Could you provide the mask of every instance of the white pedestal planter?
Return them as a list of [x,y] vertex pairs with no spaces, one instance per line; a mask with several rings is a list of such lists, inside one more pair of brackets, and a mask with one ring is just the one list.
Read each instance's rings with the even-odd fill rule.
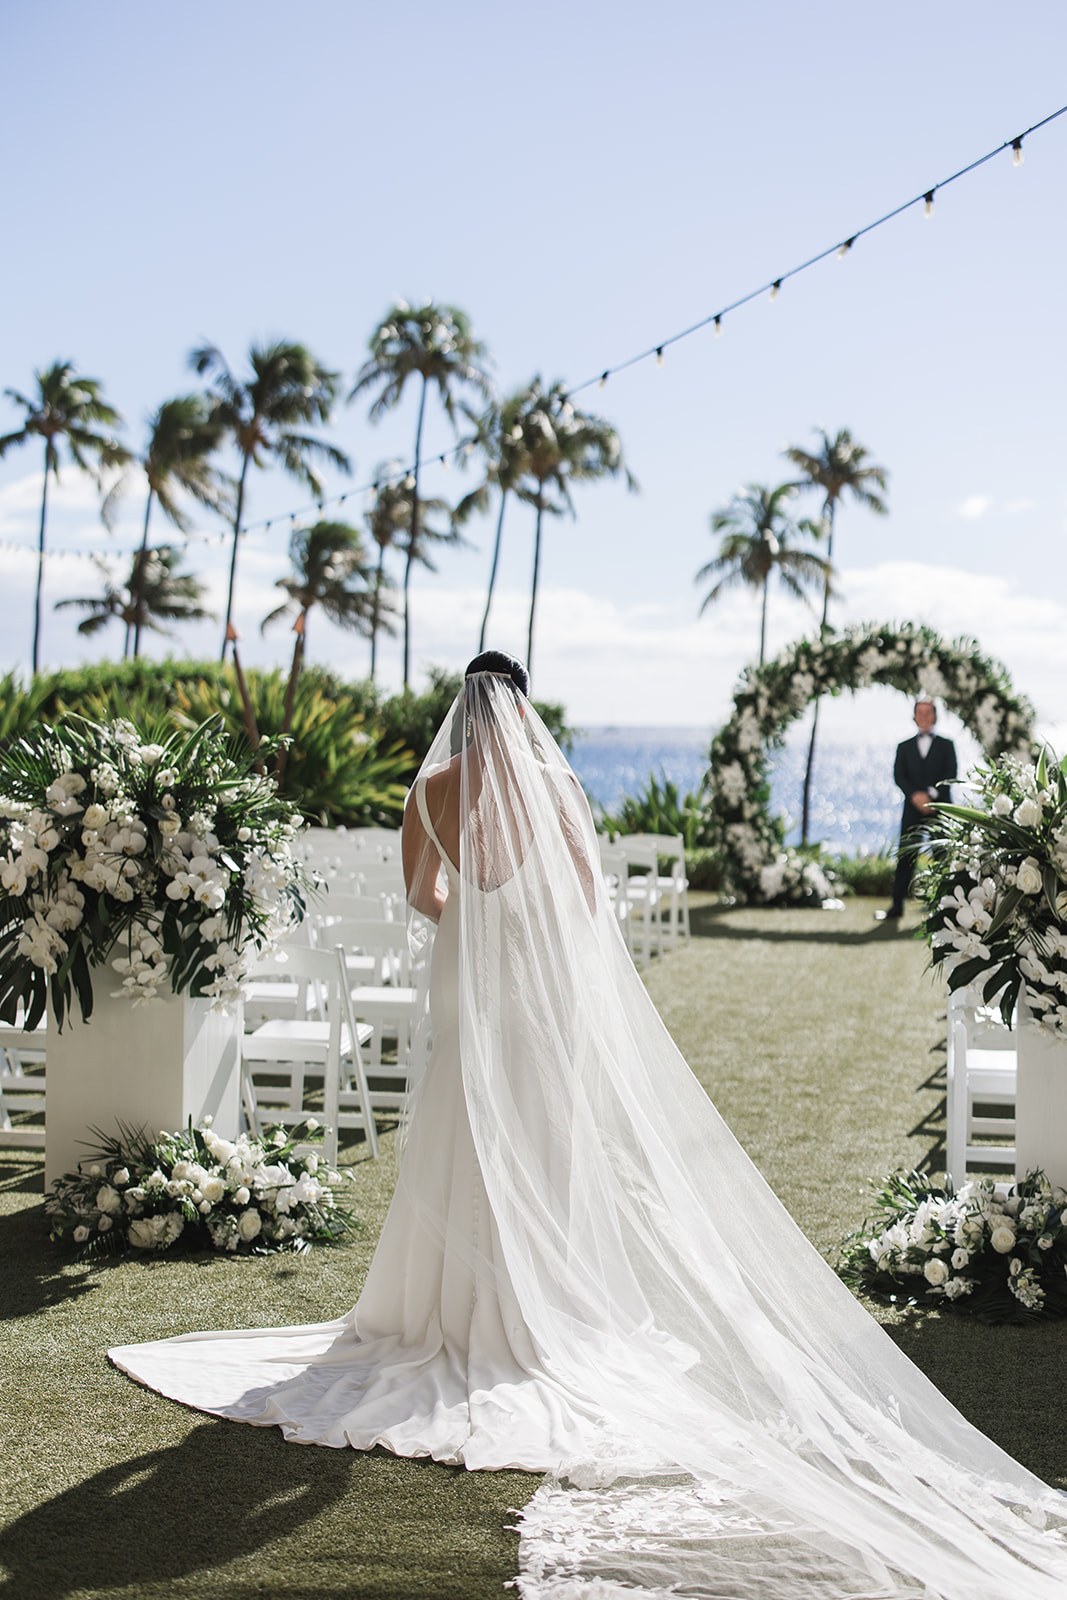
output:
[[1029,1170],[1041,1168],[1053,1184],[1067,1188],[1067,1039],[1051,1035],[1035,1024],[1024,1001],[1019,1000],[1017,1037],[1016,1178],[1024,1177]]
[[125,997],[113,998],[109,992],[114,980],[100,972],[94,987],[94,1011],[86,1025],[76,1007],[60,1035],[49,1013],[47,1043],[46,1185],[88,1157],[85,1142],[94,1140],[90,1128],[113,1134],[118,1121],[153,1134],[177,1130],[210,1114],[220,1137],[234,1139],[240,1127],[240,1040],[243,1024],[240,1005],[227,1012],[210,1012],[210,1001],[172,995],[136,1009]]

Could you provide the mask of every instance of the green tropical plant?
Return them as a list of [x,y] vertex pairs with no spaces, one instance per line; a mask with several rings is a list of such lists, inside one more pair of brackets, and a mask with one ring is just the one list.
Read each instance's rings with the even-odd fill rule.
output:
[[122,620],[126,629],[125,657],[128,653],[131,634],[137,638],[145,628],[172,637],[171,631],[162,625],[162,620],[181,622],[204,620],[214,616],[199,603],[208,590],[193,574],[179,571],[183,555],[172,546],[164,545],[149,549],[143,544],[133,557],[129,576],[124,587],[115,587],[107,564],[93,558],[106,579],[102,596],[70,598],[56,603],[55,609],[74,608],[85,610],[88,614],[78,625],[77,631],[84,636],[93,636],[114,619]]
[[784,507],[797,493],[796,485],[784,482],[773,489],[753,483],[735,495],[727,507],[710,515],[711,531],[723,534],[718,555],[697,572],[695,582],[718,578],[701,602],[700,615],[728,588],[741,584],[761,591],[759,666],[763,667],[765,655],[767,604],[770,576],[776,572],[783,587],[797,598],[807,599],[805,589],[817,583],[828,584],[833,573],[829,563],[810,551],[797,548],[789,542],[804,532],[818,537],[821,526],[809,521],[794,522]]
[[[148,549],[150,519],[154,502],[178,531],[188,534],[192,525],[177,496],[184,491],[201,505],[221,515],[232,514],[233,482],[212,466],[209,460],[222,442],[223,430],[204,395],[193,394],[163,402],[149,420],[149,438],[144,453],[135,459],[144,474],[148,487],[141,544],[139,573],[147,576],[150,569],[144,557]],[[129,622],[123,656],[130,656],[131,635],[134,658],[140,654],[141,626],[136,620]],[[110,492],[101,510],[108,525],[114,505],[127,486],[125,473]],[[132,593],[135,617],[138,610],[138,593],[135,589]]]
[[523,498],[536,507],[535,546],[528,630],[527,667],[531,669],[544,514],[577,516],[570,489],[572,483],[589,482],[623,473],[628,488],[635,493],[639,486],[624,462],[619,434],[606,420],[573,407],[564,386],[558,381],[546,389],[537,376],[523,394],[513,427],[521,427],[521,438],[512,437],[523,455]]
[[[294,652],[286,695],[281,737],[286,738],[290,731],[296,687],[305,653],[308,617],[314,606],[319,605],[327,618],[340,628],[369,635],[374,599],[368,587],[370,571],[360,533],[350,525],[342,522],[321,521],[308,528],[294,531],[289,548],[295,575],[278,579],[276,586],[286,591],[287,599],[264,619],[262,629],[296,609]],[[280,783],[286,766],[287,751],[284,746],[279,750],[276,775]]]
[[[824,429],[819,428],[821,447],[813,453],[798,447],[788,447],[783,455],[804,474],[797,487],[818,490],[823,496],[822,514],[828,537],[827,562],[832,570],[836,508],[845,493],[878,515],[886,515],[887,507],[881,494],[886,490],[888,475],[886,469],[866,462],[869,450],[852,439],[848,429],[840,429],[832,440]],[[811,788],[820,701],[817,697],[813,705],[812,725],[805,771],[802,806],[802,844],[808,840]],[[820,637],[826,633],[831,588],[828,574],[824,587]]]
[[56,362],[49,369],[35,371],[37,393],[31,397],[9,388],[4,393],[26,414],[23,427],[0,438],[0,460],[13,448],[38,438],[44,441],[44,469],[39,531],[32,656],[32,670],[35,675],[39,668],[42,592],[49,474],[59,483],[60,445],[64,441],[71,460],[100,485],[102,472],[127,465],[130,453],[114,438],[113,431],[123,423],[119,412],[103,400],[101,381],[78,376],[71,362]]
[[[302,674],[296,686],[290,717],[288,759],[278,780],[281,794],[308,819],[327,826],[398,825],[403,809],[409,776],[415,763],[411,752],[401,744],[385,739],[348,697],[331,692],[312,671]],[[245,722],[239,695],[232,689],[222,704],[217,681],[205,679],[201,684],[185,682],[176,695],[176,712],[183,726],[196,723],[219,710],[232,737],[245,739]],[[257,729],[267,744],[280,738],[285,721],[287,681],[281,672],[248,672],[247,681]]]
[[499,506],[485,608],[480,629],[478,651],[484,651],[490,612],[498,570],[506,503],[509,493],[531,502],[531,494],[522,482],[529,466],[529,456],[525,444],[523,418],[531,403],[532,389],[528,386],[516,392],[501,404],[494,402],[480,415],[470,415],[475,429],[468,444],[481,452],[485,461],[485,474],[482,482],[459,502],[454,513],[456,524],[463,525],[475,511],[481,513],[488,509],[494,488],[499,492]]
[[635,795],[622,795],[614,812],[604,812],[600,822],[611,835],[642,833],[681,836],[687,851],[707,845],[705,809],[702,790],[680,795],[678,785],[664,776],[662,782],[650,771],[648,784]]
[[209,392],[212,422],[232,441],[241,458],[233,518],[233,539],[221,660],[225,658],[227,643],[231,640],[237,558],[249,465],[263,467],[274,461],[319,499],[324,488],[310,463],[318,457],[344,473],[352,471],[348,456],[328,441],[299,430],[313,424],[327,425],[337,393],[339,375],[323,368],[303,344],[278,342],[264,347],[253,346],[249,354],[251,377],[242,381],[232,373],[219,349],[209,344],[192,351],[188,362],[199,375],[209,374],[214,382]]
[[448,420],[455,424],[458,388],[466,385],[488,400],[492,387],[483,363],[486,347],[473,336],[468,317],[457,307],[429,302],[415,309],[402,300],[397,302],[370,337],[370,358],[359,371],[348,401],[369,391],[378,391],[370,407],[370,419],[375,422],[400,403],[409,377],[421,380],[411,479],[411,515],[405,544],[403,685],[407,687],[410,680],[410,617],[409,592],[412,569],[416,561],[425,562],[419,484],[423,430],[428,390],[432,384]]

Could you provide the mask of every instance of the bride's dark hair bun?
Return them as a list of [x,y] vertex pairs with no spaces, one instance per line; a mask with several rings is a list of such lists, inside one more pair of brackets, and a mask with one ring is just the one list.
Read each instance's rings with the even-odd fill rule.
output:
[[525,697],[529,694],[529,677],[526,667],[517,659],[503,652],[492,650],[479,654],[468,665],[465,672],[465,678],[481,672],[489,672],[508,676]]

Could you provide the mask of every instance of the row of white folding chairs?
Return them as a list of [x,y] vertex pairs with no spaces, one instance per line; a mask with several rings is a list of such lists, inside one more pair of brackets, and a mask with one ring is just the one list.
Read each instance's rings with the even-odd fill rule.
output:
[[43,1019],[38,1028],[31,1030],[0,1022],[0,1146],[27,1149],[45,1147],[45,1130],[41,1125],[13,1121],[13,1116],[45,1114],[46,1105],[46,1025]]
[[[967,1181],[968,1169],[981,1164],[1014,1167],[1015,1106],[1017,1078],[1017,1043],[1014,1029],[1007,1027],[992,1008],[975,1004],[965,991],[954,991],[948,995],[947,1020],[946,1171],[949,1182],[957,1188]],[[997,1109],[1001,1114],[994,1116],[977,1114],[976,1106]],[[975,1143],[979,1137],[1012,1141],[1000,1143]]]
[[[331,1148],[336,1152],[336,1127],[364,1127],[373,1155],[378,1151],[372,1111],[403,1112],[423,1066],[428,1033],[424,1013],[426,986],[411,982],[376,982],[378,961],[384,957],[394,961],[393,975],[401,979],[418,977],[411,971],[405,927],[395,924],[341,920],[319,929],[314,946],[290,944],[256,967],[245,1004],[250,1033],[245,1033],[245,1107],[250,1125],[258,1127],[264,1108],[291,1124],[307,1114],[305,1079],[323,1082],[323,1052],[329,1024],[339,1015],[345,1043],[338,1060],[340,1122],[332,1116],[328,1076],[325,1081],[324,1120],[331,1129]],[[365,1091],[370,1122],[361,1098],[359,1108],[351,1097]],[[383,1059],[383,1045],[390,1044],[393,1060]],[[366,1089],[366,1078],[375,1079],[376,1088]]]
[[[638,834],[617,836],[613,841],[600,838],[601,864],[609,894],[632,957],[640,967],[649,964],[653,951],[662,956],[665,934],[671,949],[676,948],[680,933],[688,941],[690,934],[688,884],[684,869],[684,844],[681,837]],[[660,871],[661,858],[669,859],[672,867],[667,874]]]

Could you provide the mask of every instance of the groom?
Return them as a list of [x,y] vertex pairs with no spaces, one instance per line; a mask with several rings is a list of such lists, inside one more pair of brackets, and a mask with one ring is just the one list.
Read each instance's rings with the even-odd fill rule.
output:
[[917,735],[898,744],[894,768],[894,780],[905,796],[891,906],[879,919],[900,919],[909,889],[921,838],[929,822],[932,802],[947,803],[951,797],[949,785],[957,776],[956,752],[952,741],[933,733],[937,712],[932,700],[920,699],[914,705],[914,720],[918,730]]

